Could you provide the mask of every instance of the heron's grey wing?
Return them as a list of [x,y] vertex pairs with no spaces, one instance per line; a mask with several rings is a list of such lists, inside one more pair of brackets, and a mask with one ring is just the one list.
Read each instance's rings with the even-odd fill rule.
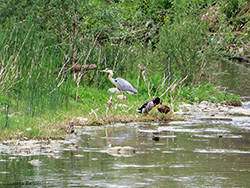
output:
[[127,81],[121,78],[116,78],[115,80],[116,86],[118,89],[124,92],[129,92],[127,91],[134,93],[138,93],[138,91]]

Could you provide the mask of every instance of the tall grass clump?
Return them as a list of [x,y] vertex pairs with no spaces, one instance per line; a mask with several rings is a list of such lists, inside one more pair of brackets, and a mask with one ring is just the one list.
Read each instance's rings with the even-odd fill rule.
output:
[[162,30],[160,41],[157,47],[157,61],[161,62],[159,66],[162,72],[168,72],[173,77],[177,78],[184,77],[188,75],[188,82],[197,82],[202,71],[206,63],[203,57],[203,54],[199,52],[202,50],[202,44],[205,40],[204,36],[204,32],[202,26],[192,21],[188,21],[183,23],[178,23],[170,25],[166,25]]
[[[0,43],[1,45],[0,57],[1,65],[0,79],[1,85],[0,87],[1,91],[0,95],[3,99],[8,98],[7,102],[13,101],[7,104],[8,108],[3,106],[3,109],[8,109],[7,116],[13,113],[19,113],[33,116],[41,113],[48,108],[54,108],[58,106],[67,103],[69,94],[67,94],[69,89],[68,84],[64,84],[61,88],[56,88],[62,78],[57,78],[55,71],[56,67],[62,64],[64,60],[63,54],[60,50],[60,46],[44,40],[37,34],[36,25],[31,22],[33,21],[22,22],[22,23],[11,20],[9,24],[12,26],[6,27],[5,30],[0,33],[1,39]],[[2,100],[1,105],[6,105],[6,101]],[[1,116],[1,119],[9,120],[8,118]]]

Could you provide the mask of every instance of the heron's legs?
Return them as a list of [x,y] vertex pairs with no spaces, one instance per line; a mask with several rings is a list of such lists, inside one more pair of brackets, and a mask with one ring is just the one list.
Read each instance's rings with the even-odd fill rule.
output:
[[126,95],[125,97],[124,92],[120,92],[122,93],[122,104],[124,104],[125,99],[126,101]]

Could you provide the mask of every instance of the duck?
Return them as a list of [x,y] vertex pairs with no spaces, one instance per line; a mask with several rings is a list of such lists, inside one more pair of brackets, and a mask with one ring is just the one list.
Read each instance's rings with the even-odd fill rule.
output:
[[139,108],[138,108],[137,112],[140,113],[145,113],[149,114],[149,110],[150,112],[154,107],[160,103],[160,99],[159,97],[155,97],[157,98],[150,99],[143,103],[143,105]]
[[163,104],[163,100],[161,100],[159,106],[158,104],[157,110],[161,113],[165,113],[166,114],[170,112],[170,109],[167,105]]

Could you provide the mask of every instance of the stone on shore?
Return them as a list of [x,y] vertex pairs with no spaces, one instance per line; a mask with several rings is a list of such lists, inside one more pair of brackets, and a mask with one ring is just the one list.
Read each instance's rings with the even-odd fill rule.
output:
[[250,116],[250,110],[242,108],[243,107],[235,107],[231,109],[228,111],[229,116],[230,115],[237,116]]
[[107,150],[107,153],[114,156],[133,156],[135,154],[136,150],[135,148],[128,146],[123,146],[125,147],[119,146],[114,146],[116,147],[112,147]]
[[181,103],[179,106],[179,111],[175,113],[176,115],[187,116],[191,116],[196,119],[205,120],[225,120],[230,121],[232,120],[232,116],[250,116],[250,109],[245,109],[247,108],[241,107],[229,106],[224,104],[210,103],[206,101],[203,101],[198,104],[190,105],[191,104]]

